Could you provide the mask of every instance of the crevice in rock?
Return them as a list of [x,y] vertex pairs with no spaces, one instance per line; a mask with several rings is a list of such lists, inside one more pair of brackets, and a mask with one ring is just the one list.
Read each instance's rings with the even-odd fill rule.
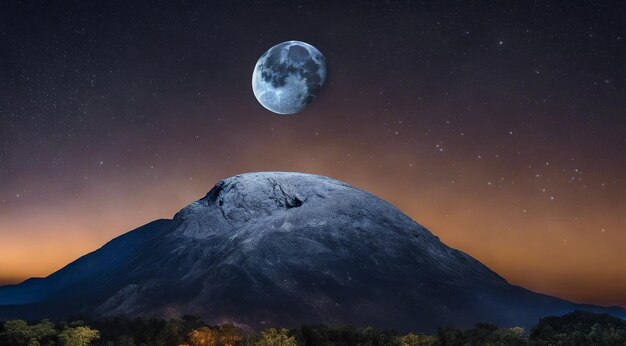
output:
[[300,207],[304,203],[298,197],[294,197],[291,199],[290,200],[289,196],[285,196],[285,205],[287,209]]
[[[224,181],[219,181],[208,193],[206,197],[207,203],[208,204],[210,205],[215,203],[220,193],[223,189],[225,184]],[[222,203],[223,205],[223,200]]]
[[224,200],[219,197],[222,191],[225,189],[226,185],[224,181],[219,181],[209,192],[205,198],[208,206],[214,205],[218,208],[225,220],[228,220],[227,216],[223,208],[224,204]]
[[[303,201],[296,196],[292,196],[284,191],[283,187],[277,182],[271,179],[267,178],[268,182],[273,185],[274,189],[274,199],[278,207],[284,207],[287,209],[295,208],[299,207],[303,205]],[[276,187],[280,192],[281,196],[276,195]]]

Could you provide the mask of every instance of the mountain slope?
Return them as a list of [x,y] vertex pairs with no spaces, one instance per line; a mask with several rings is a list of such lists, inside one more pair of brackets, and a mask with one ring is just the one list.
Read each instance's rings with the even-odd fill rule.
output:
[[482,321],[506,325],[530,325],[544,315],[565,313],[580,308],[626,316],[624,310],[579,305],[514,286],[465,253],[449,248],[427,230],[386,202],[370,194],[329,178],[306,174],[273,172],[244,174],[221,181],[203,198],[182,209],[172,220],[160,220],[146,225],[113,240],[100,249],[77,260],[47,278],[0,288],[0,317],[64,317],[74,314],[105,316],[119,315],[172,317],[187,314],[199,315],[212,324],[230,321],[256,328],[272,324],[291,326],[307,323],[373,325],[386,328],[422,330],[444,325],[469,325]]

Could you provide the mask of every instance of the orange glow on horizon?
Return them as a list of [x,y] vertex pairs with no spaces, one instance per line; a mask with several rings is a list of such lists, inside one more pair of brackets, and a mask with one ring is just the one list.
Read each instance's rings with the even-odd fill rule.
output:
[[[84,254],[94,250],[116,236],[157,218],[171,218],[174,213],[189,203],[204,196],[218,179],[245,172],[271,170],[300,171],[330,176],[375,194],[393,204],[440,237],[442,241],[473,256],[513,283],[537,291],[580,302],[626,306],[626,276],[623,271],[626,255],[618,244],[626,244],[625,221],[618,217],[625,207],[611,198],[611,194],[593,192],[589,188],[576,191],[563,186],[555,199],[550,199],[540,190],[529,188],[527,184],[512,184],[505,189],[476,181],[489,181],[494,175],[494,168],[486,169],[476,160],[457,160],[444,171],[452,175],[457,171],[472,179],[451,183],[445,174],[432,175],[425,168],[448,164],[436,158],[420,161],[414,159],[407,153],[372,153],[365,150],[355,150],[352,144],[335,142],[308,152],[305,146],[298,148],[300,160],[286,160],[270,154],[278,149],[268,150],[266,154],[240,155],[237,161],[213,171],[198,166],[191,175],[173,166],[165,170],[156,182],[146,176],[145,170],[137,169],[124,184],[110,177],[101,177],[97,185],[91,185],[72,198],[61,199],[44,208],[40,205],[4,212],[0,219],[0,282],[13,283],[31,277],[46,276]],[[56,193],[46,186],[32,187],[41,193]],[[276,141],[268,146],[284,146],[284,141]]]

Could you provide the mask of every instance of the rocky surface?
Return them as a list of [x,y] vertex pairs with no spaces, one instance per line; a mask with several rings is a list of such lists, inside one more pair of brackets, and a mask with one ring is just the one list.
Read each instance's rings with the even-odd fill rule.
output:
[[171,220],[159,220],[116,238],[98,250],[81,258],[48,277],[0,288],[0,317],[65,317],[76,314],[103,316],[123,315],[172,317],[187,314],[199,315],[212,324],[230,321],[253,328],[271,325],[292,326],[309,323],[367,325],[404,330],[428,330],[445,325],[467,326],[483,320],[505,326],[518,325],[529,326],[546,314],[561,314],[577,309],[601,311],[625,317],[624,309],[577,305],[560,299],[535,293],[513,285],[465,253],[448,247],[428,231],[393,206],[375,196],[330,178],[307,174],[270,172],[244,174],[220,181],[206,196],[183,209]]

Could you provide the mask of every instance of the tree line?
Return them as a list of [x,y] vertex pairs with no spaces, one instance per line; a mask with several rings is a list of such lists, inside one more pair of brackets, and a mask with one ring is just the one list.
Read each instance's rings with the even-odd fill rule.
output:
[[544,318],[527,333],[521,327],[501,328],[491,324],[480,323],[471,328],[464,329],[445,327],[430,335],[413,333],[403,334],[388,330],[380,330],[372,327],[358,328],[354,327],[304,326],[295,329],[269,328],[256,333],[247,332],[232,324],[210,326],[192,315],[170,320],[116,318],[90,321],[54,322],[47,320],[31,323],[21,320],[7,320],[0,327],[0,345],[23,346],[63,345],[70,346],[135,346],[146,345],[167,346],[171,345],[202,346],[392,346],[427,346],[488,345],[534,346],[567,345],[579,346],[596,345],[626,346],[626,321],[604,314],[577,311],[563,316],[553,316]]

